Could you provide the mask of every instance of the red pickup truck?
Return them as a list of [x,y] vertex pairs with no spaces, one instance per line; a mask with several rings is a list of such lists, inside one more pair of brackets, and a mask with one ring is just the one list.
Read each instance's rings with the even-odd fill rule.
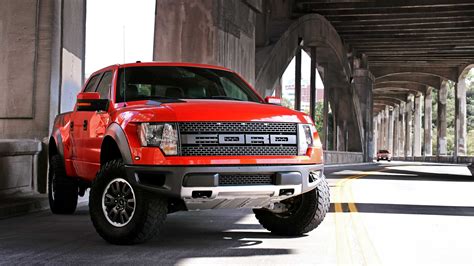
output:
[[49,192],[50,206],[53,213],[74,214],[79,196],[84,196],[86,189],[91,188],[89,195],[89,208],[92,222],[97,231],[106,241],[116,244],[131,244],[143,242],[155,236],[161,229],[168,213],[179,211],[225,208],[252,208],[261,225],[277,235],[299,235],[311,231],[320,224],[329,208],[329,189],[323,173],[323,154],[318,134],[309,115],[273,104],[279,100],[270,96],[263,100],[251,86],[235,73],[227,69],[215,66],[179,63],[138,63],[110,66],[93,73],[78,96],[74,111],[57,115],[49,142]]

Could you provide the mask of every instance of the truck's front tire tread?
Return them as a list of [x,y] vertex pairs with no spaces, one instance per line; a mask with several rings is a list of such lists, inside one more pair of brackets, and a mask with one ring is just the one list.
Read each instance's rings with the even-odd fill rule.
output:
[[55,214],[73,214],[76,210],[78,198],[78,186],[77,181],[72,178],[67,176],[63,160],[60,154],[54,154],[50,159],[49,169],[48,188],[48,197],[51,211]]
[[260,224],[266,229],[277,235],[292,236],[302,235],[311,231],[320,225],[329,209],[330,203],[329,187],[325,178],[316,188],[296,197],[300,197],[300,204],[297,210],[290,215],[286,216],[277,214],[265,209],[254,209],[254,212]]
[[115,178],[121,178],[128,180],[125,172],[125,168],[122,160],[112,160],[101,167],[91,188],[89,204],[90,213],[92,222],[98,234],[109,243],[120,245],[128,245],[141,243],[151,239],[159,233],[166,219],[167,212],[167,201],[162,198],[154,197],[147,192],[134,187],[133,189],[135,193],[136,207],[135,213],[128,224],[122,227],[116,227],[109,223],[105,217],[102,208],[102,196],[107,184]]

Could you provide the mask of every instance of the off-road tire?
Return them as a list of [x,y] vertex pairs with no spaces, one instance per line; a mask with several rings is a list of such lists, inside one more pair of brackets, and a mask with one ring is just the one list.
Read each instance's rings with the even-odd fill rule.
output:
[[67,176],[66,173],[64,163],[61,155],[57,154],[51,157],[49,163],[48,190],[48,195],[50,207],[52,213],[57,214],[73,214],[76,210],[78,198],[78,185],[77,181],[72,178]]
[[304,234],[311,231],[320,225],[329,209],[330,203],[329,187],[327,182],[324,178],[315,189],[295,197],[292,201],[299,202],[292,212],[277,214],[265,209],[254,209],[255,215],[261,225],[266,229],[277,235],[292,236],[296,236]]
[[[167,211],[167,200],[152,195],[145,191],[141,190],[135,186],[130,181],[125,173],[125,168],[122,160],[112,160],[101,167],[93,184],[90,192],[89,205],[90,214],[92,222],[98,234],[105,240],[110,243],[120,245],[128,245],[141,243],[151,239],[159,233],[166,219]],[[133,189],[135,200],[135,210],[128,223],[122,227],[117,227],[111,224],[105,214],[102,208],[102,199],[104,191],[111,182],[118,178],[123,179],[129,182]]]

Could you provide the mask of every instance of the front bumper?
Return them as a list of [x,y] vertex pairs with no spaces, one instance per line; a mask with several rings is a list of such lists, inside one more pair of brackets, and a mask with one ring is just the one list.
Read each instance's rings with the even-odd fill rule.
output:
[[[128,177],[137,186],[152,192],[168,197],[183,199],[188,209],[236,208],[258,208],[267,206],[271,204],[309,191],[315,188],[324,177],[322,164],[312,165],[266,165],[262,166],[256,165],[234,166],[145,166],[129,165],[125,166]],[[219,180],[221,175],[234,175],[246,174],[267,174],[273,177],[273,184],[257,185],[240,184],[236,185],[220,185]]]

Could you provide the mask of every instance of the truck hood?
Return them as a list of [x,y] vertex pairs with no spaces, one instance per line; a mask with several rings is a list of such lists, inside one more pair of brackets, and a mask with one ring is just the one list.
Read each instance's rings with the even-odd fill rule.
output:
[[251,102],[223,100],[190,100],[186,99],[185,102],[160,103],[149,101],[132,102],[119,111],[121,117],[132,122],[175,122],[198,121],[218,121],[222,122],[226,121],[233,122],[247,121],[280,122],[312,123],[310,117],[304,113],[295,111],[284,107],[275,105]]

